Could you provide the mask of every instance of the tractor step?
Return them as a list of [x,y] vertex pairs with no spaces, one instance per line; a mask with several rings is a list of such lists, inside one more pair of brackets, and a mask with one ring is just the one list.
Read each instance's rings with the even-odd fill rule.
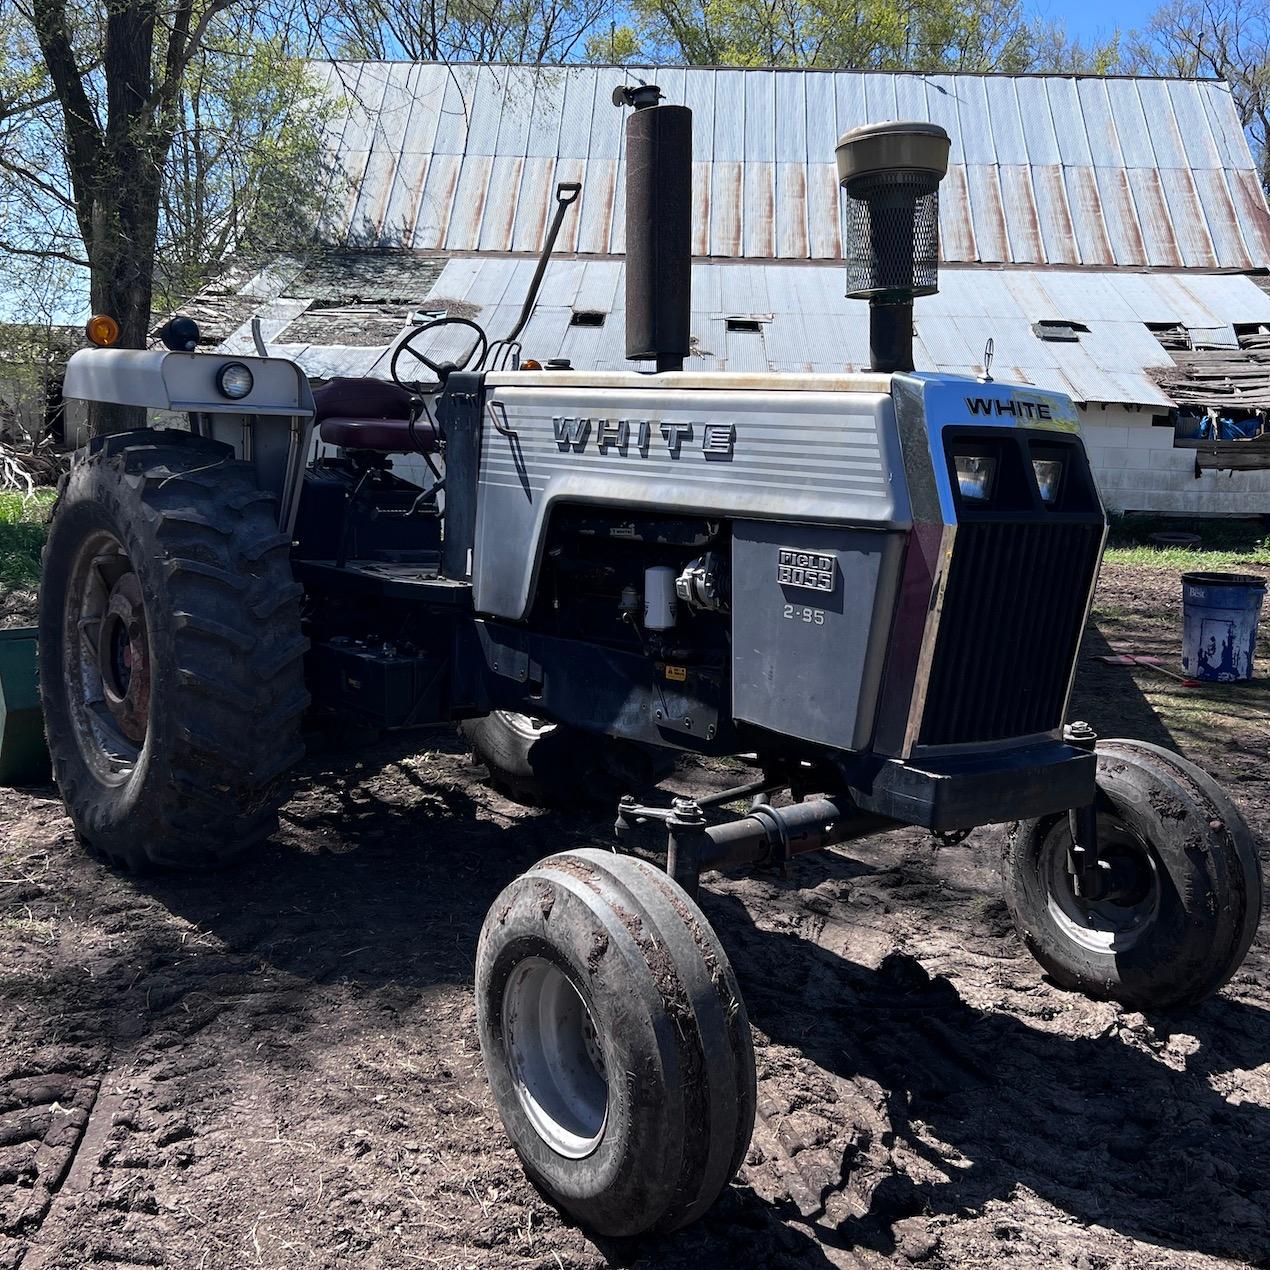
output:
[[472,606],[471,583],[442,577],[438,571],[439,563],[403,563],[356,560],[339,565],[332,561],[297,560],[292,563],[297,577],[313,592],[372,594],[450,611],[469,612]]

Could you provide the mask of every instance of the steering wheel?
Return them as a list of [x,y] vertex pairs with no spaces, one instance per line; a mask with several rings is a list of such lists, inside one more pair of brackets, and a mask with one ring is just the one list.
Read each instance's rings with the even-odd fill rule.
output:
[[[484,330],[475,322],[465,318],[445,316],[428,322],[412,331],[395,349],[390,364],[390,374],[393,381],[400,386],[412,392],[431,392],[443,387],[450,374],[457,370],[463,370],[473,364],[478,366],[482,364],[488,351],[488,341]],[[412,346],[417,339],[431,330],[450,325],[466,326],[476,332],[478,338],[460,361],[435,361]],[[435,375],[438,382],[435,389],[401,379],[398,374],[398,362],[404,351],[423,364]],[[479,357],[474,356],[479,349]]]

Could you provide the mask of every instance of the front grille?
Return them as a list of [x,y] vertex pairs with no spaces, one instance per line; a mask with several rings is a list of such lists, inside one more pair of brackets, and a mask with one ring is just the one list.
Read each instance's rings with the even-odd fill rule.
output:
[[962,522],[957,529],[919,738],[922,745],[990,742],[1052,730],[1061,724],[1069,675],[1078,648],[1089,589],[1097,566],[1102,524],[1037,520],[1031,523]]

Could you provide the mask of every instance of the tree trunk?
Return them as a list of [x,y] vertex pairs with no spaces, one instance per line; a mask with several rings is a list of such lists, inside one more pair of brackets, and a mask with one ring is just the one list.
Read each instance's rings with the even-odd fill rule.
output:
[[[119,348],[145,348],[150,322],[153,282],[154,250],[158,216],[162,157],[138,149],[118,155],[107,165],[113,179],[99,185],[93,207],[92,239],[89,249],[92,311],[109,315],[120,324]],[[107,403],[91,403],[89,413],[90,431],[94,436],[146,427],[145,408]]]

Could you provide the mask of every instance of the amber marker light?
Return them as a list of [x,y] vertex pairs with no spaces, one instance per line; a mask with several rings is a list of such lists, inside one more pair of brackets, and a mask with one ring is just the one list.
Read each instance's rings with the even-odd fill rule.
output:
[[527,359],[521,363],[519,369],[526,371],[535,371],[543,369],[541,364],[537,359]]
[[112,346],[118,341],[120,334],[120,329],[116,320],[108,315],[98,314],[91,317],[86,324],[85,331],[86,337],[92,344],[103,348]]

